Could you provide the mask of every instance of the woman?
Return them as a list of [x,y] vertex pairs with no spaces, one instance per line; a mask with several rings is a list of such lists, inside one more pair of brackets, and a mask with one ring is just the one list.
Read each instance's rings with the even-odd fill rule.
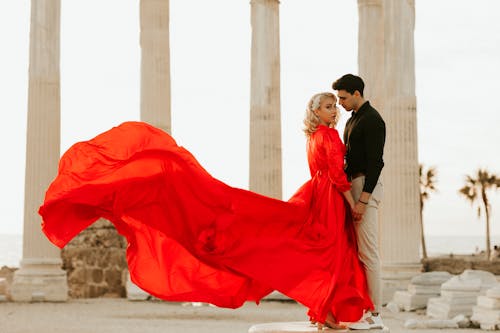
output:
[[[319,223],[327,223],[327,227],[337,242],[336,249],[337,254],[343,253],[354,264],[351,268],[338,263],[331,266],[335,276],[343,276],[345,271],[362,271],[357,256],[355,233],[350,213],[355,204],[350,189],[350,185],[344,172],[344,165],[345,147],[341,141],[338,133],[334,128],[338,122],[340,113],[336,105],[337,97],[331,93],[320,93],[313,96],[309,102],[304,122],[307,139],[307,149],[309,166],[315,193],[314,204],[311,210],[311,216]],[[326,320],[327,325],[331,327],[338,327],[336,316],[329,313]],[[365,294],[364,298],[368,300],[365,304],[365,310],[372,307],[371,302]],[[365,282],[359,282],[360,291],[366,292]],[[309,312],[313,322],[315,316]],[[339,310],[333,310],[334,315]],[[344,201],[348,204],[347,210]],[[342,320],[344,316],[338,316]],[[365,274],[358,274],[359,277]]]
[[333,326],[339,321],[357,321],[364,311],[372,307],[366,288],[364,273],[357,257],[353,232],[343,196],[353,205],[348,193],[349,185],[342,170],[344,148],[335,130],[326,126],[332,123],[336,100],[333,94],[318,94],[311,99],[306,120],[308,139],[308,157],[313,177],[300,188],[287,203],[248,191],[231,187],[210,176],[189,152],[178,145],[168,134],[145,123],[127,122],[104,133],[91,140],[73,145],[61,158],[58,175],[47,191],[45,201],[39,211],[43,218],[42,229],[53,243],[61,248],[82,230],[101,217],[107,218],[128,241],[127,258],[132,281],[149,293],[164,300],[208,302],[223,307],[239,308],[245,301],[258,301],[273,290],[277,290],[307,306],[312,320]]

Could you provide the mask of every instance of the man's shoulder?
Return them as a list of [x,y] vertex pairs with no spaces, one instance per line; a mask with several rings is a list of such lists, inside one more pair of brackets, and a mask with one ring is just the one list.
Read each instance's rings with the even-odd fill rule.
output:
[[379,120],[383,122],[385,122],[384,121],[380,113],[370,104],[367,105],[367,109],[366,116],[369,118]]

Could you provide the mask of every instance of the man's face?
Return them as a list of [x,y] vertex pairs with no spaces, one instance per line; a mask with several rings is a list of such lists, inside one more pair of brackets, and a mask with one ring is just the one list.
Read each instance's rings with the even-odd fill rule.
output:
[[354,110],[356,104],[355,99],[355,95],[351,94],[345,90],[338,90],[337,95],[339,100],[339,104],[347,111],[349,112]]

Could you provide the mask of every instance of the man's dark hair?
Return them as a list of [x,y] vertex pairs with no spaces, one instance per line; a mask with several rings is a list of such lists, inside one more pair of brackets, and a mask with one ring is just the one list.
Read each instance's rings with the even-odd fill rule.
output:
[[363,96],[364,87],[364,83],[361,77],[351,74],[347,74],[338,79],[332,84],[332,88],[335,90],[344,90],[353,95],[356,90],[359,91],[360,95]]

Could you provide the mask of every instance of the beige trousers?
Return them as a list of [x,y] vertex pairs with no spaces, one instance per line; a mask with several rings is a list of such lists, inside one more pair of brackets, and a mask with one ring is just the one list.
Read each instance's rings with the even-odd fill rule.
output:
[[[367,206],[366,211],[363,217],[360,221],[354,223],[357,236],[358,249],[360,261],[364,264],[370,296],[374,304],[375,312],[380,312],[382,308],[381,279],[381,267],[379,254],[378,237],[378,208],[383,195],[383,187],[380,179],[373,191]],[[355,201],[358,200],[362,192],[365,180],[363,175],[352,180],[351,192]]]

